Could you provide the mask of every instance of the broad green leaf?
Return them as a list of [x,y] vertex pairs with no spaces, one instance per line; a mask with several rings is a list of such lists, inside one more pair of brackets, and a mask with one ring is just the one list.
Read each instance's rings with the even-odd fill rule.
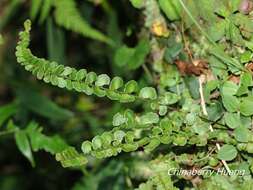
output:
[[225,95],[235,95],[238,89],[238,87],[235,83],[230,81],[226,81],[223,85],[221,89],[222,94]]
[[250,133],[250,132],[245,126],[241,126],[237,128],[234,130],[234,135],[236,140],[240,142],[248,142],[249,139],[248,136]]
[[228,127],[233,129],[239,127],[241,123],[240,116],[238,113],[232,113],[226,112],[224,116],[225,122]]
[[35,166],[35,164],[31,149],[27,134],[24,132],[26,131],[18,130],[19,131],[15,132],[15,140],[18,147],[18,148],[21,152],[30,162],[33,167]]
[[223,145],[220,150],[219,150],[217,155],[220,160],[230,161],[234,159],[234,157],[235,159],[237,155],[237,151],[236,148],[232,145],[225,144],[227,145]]
[[249,116],[253,115],[253,96],[250,96],[242,98],[240,105],[240,111],[243,115],[248,116]]
[[247,86],[252,86],[253,84],[252,78],[252,74],[248,72],[245,72],[241,75],[240,80],[240,85],[243,85],[249,87]]
[[207,105],[208,119],[212,121],[216,121],[222,117],[224,111],[224,107],[223,109],[221,102],[217,101],[214,102],[212,102],[208,107]]
[[248,94],[249,91],[247,86],[243,85],[240,85],[239,89],[238,89],[236,94],[237,96],[241,96],[245,94]]
[[232,95],[224,95],[223,94],[222,99],[223,104],[227,111],[231,112],[235,112],[239,110],[240,103],[238,99],[236,99],[238,98]]
[[248,94],[249,90],[248,87],[252,86],[253,82],[252,81],[252,76],[249,72],[245,72],[241,75],[240,80],[240,84],[239,89],[238,89],[236,94],[237,96],[241,96],[245,94]]

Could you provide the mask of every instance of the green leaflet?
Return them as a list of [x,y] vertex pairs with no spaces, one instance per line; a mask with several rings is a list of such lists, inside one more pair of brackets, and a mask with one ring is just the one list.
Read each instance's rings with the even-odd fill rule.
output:
[[229,112],[225,113],[224,117],[226,125],[230,128],[234,129],[240,126],[241,121],[240,120],[240,115],[237,113],[227,113]]
[[253,96],[249,96],[247,97],[243,97],[240,103],[240,111],[243,115],[248,116],[249,116],[253,115]]
[[245,143],[249,141],[249,137],[250,131],[244,126],[239,126],[241,127],[236,128],[234,132],[234,135],[237,141],[240,142],[245,142]]
[[15,137],[16,143],[19,149],[24,156],[30,161],[32,166],[34,167],[35,165],[34,159],[32,153],[31,147],[29,142],[27,134],[26,135],[25,131],[19,130],[15,133]]
[[[55,62],[51,62],[42,58],[39,58],[33,55],[28,47],[30,42],[30,37],[31,23],[28,19],[24,25],[26,30],[20,33],[20,40],[16,49],[17,61],[29,71],[39,79],[58,87],[62,88],[66,88],[69,90],[75,90],[79,92],[83,92],[89,95],[94,94],[100,97],[106,96],[113,100],[117,100],[121,102],[132,102],[138,98],[155,100],[157,98],[157,94],[155,89],[151,87],[145,87],[140,90],[138,88],[138,84],[134,81],[130,81],[125,84],[123,89],[119,89],[123,84],[122,80],[119,79],[120,77],[115,78],[111,81],[109,77],[105,74],[97,75],[96,73],[92,72],[87,73],[86,69],[77,70],[73,68],[69,67],[65,67]],[[115,82],[117,79],[117,87],[115,87],[116,83]],[[106,87],[109,86],[109,89]]]
[[232,145],[228,145],[226,144],[225,146],[224,144],[218,152],[218,155],[217,155],[219,159],[229,161],[233,160],[237,155],[237,151],[235,147]]

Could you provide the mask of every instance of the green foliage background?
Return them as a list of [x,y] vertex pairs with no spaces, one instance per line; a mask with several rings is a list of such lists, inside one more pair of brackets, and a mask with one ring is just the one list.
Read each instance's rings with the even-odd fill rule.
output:
[[[252,14],[253,2],[249,0],[117,0],[2,0],[0,4],[0,137],[0,189],[6,190],[19,189],[35,189],[107,190],[127,189],[150,190],[194,189],[249,190],[253,189],[253,161],[252,157],[253,149],[252,117],[253,113],[252,68],[253,46],[253,27]],[[184,75],[181,68],[174,63],[179,60],[192,65],[204,59],[208,64],[208,69],[200,70],[201,76],[192,74]],[[197,169],[209,169],[215,172],[211,176],[168,176],[168,170],[172,168],[193,170]],[[225,166],[227,170],[244,170],[246,175],[240,176],[220,175],[217,171]],[[199,72],[198,66],[192,67]]]

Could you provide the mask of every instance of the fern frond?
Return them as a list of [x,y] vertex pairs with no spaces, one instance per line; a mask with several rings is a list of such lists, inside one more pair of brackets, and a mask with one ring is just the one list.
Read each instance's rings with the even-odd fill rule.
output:
[[66,28],[66,29],[74,31],[74,32],[82,34],[84,36],[97,40],[113,45],[113,41],[107,37],[99,31],[91,27],[87,21],[85,21],[77,10],[75,1],[71,0],[57,0],[54,2],[56,10],[54,14],[55,16],[56,23]]
[[43,134],[42,133],[42,128],[37,125],[39,124],[32,122],[31,122],[26,129],[26,132],[29,137],[32,150],[36,152],[36,151],[43,150],[50,153],[54,155],[55,154],[59,152],[61,152],[69,147],[63,139],[56,135],[54,136],[47,136]]
[[86,37],[106,43],[110,45],[114,45],[113,41],[104,34],[96,29],[95,29],[82,17],[77,8],[75,0],[43,0],[45,1],[37,0],[32,0],[31,5],[31,10],[30,14],[32,19],[35,19],[36,17],[39,13],[39,11],[41,11],[39,21],[41,23],[46,19],[52,7],[55,8],[54,14],[56,23],[60,26],[64,27],[66,29],[80,34]]
[[[161,144],[170,144],[174,139],[170,138],[171,132],[171,126],[168,120],[161,120],[158,126],[154,125],[159,122],[155,119],[146,119],[139,119],[144,117],[149,118],[151,112],[136,119],[136,115],[130,113],[127,109],[123,115],[120,115],[118,112],[114,117],[114,124],[116,123],[118,127],[115,127],[113,130],[105,132],[103,134],[95,136],[91,141],[84,141],[82,145],[82,151],[86,154],[90,154],[97,158],[104,158],[118,155],[121,151],[128,152],[136,151],[138,148],[143,147],[145,152],[149,153],[159,146]],[[119,121],[115,121],[117,117]],[[125,122],[119,122],[123,120]]]
[[25,30],[19,33],[20,39],[16,48],[16,52],[17,62],[24,66],[27,71],[29,71],[39,79],[58,87],[62,88],[66,88],[69,90],[73,89],[79,92],[83,92],[89,95],[94,94],[100,97],[106,96],[112,100],[117,100],[121,102],[133,102],[138,98],[142,99],[157,100],[157,93],[155,89],[151,87],[146,87],[139,89],[136,81],[129,81],[125,85],[120,77],[115,77],[111,80],[109,76],[105,74],[98,75],[94,72],[89,72],[85,69],[77,70],[74,68],[64,66],[55,62],[52,62],[45,59],[34,56],[29,48],[30,40],[31,21],[27,20],[24,24]]

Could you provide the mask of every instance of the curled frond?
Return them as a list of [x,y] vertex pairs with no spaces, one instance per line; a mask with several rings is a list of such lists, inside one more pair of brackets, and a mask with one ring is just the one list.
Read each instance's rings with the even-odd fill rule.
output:
[[119,77],[115,77],[111,80],[107,74],[102,74],[98,75],[94,72],[89,72],[85,69],[77,70],[73,68],[66,66],[66,67],[58,63],[34,56],[29,48],[30,40],[31,21],[27,20],[24,24],[25,30],[19,33],[20,40],[16,48],[16,52],[17,62],[24,66],[26,70],[32,72],[39,80],[43,80],[45,82],[61,88],[66,88],[69,90],[74,90],[78,92],[83,92],[89,95],[94,94],[100,97],[106,96],[112,100],[117,100],[121,102],[134,102],[137,98],[153,100],[157,99],[157,93],[155,89],[151,87],[145,87],[140,90],[136,81],[132,80],[124,84],[122,79]]

